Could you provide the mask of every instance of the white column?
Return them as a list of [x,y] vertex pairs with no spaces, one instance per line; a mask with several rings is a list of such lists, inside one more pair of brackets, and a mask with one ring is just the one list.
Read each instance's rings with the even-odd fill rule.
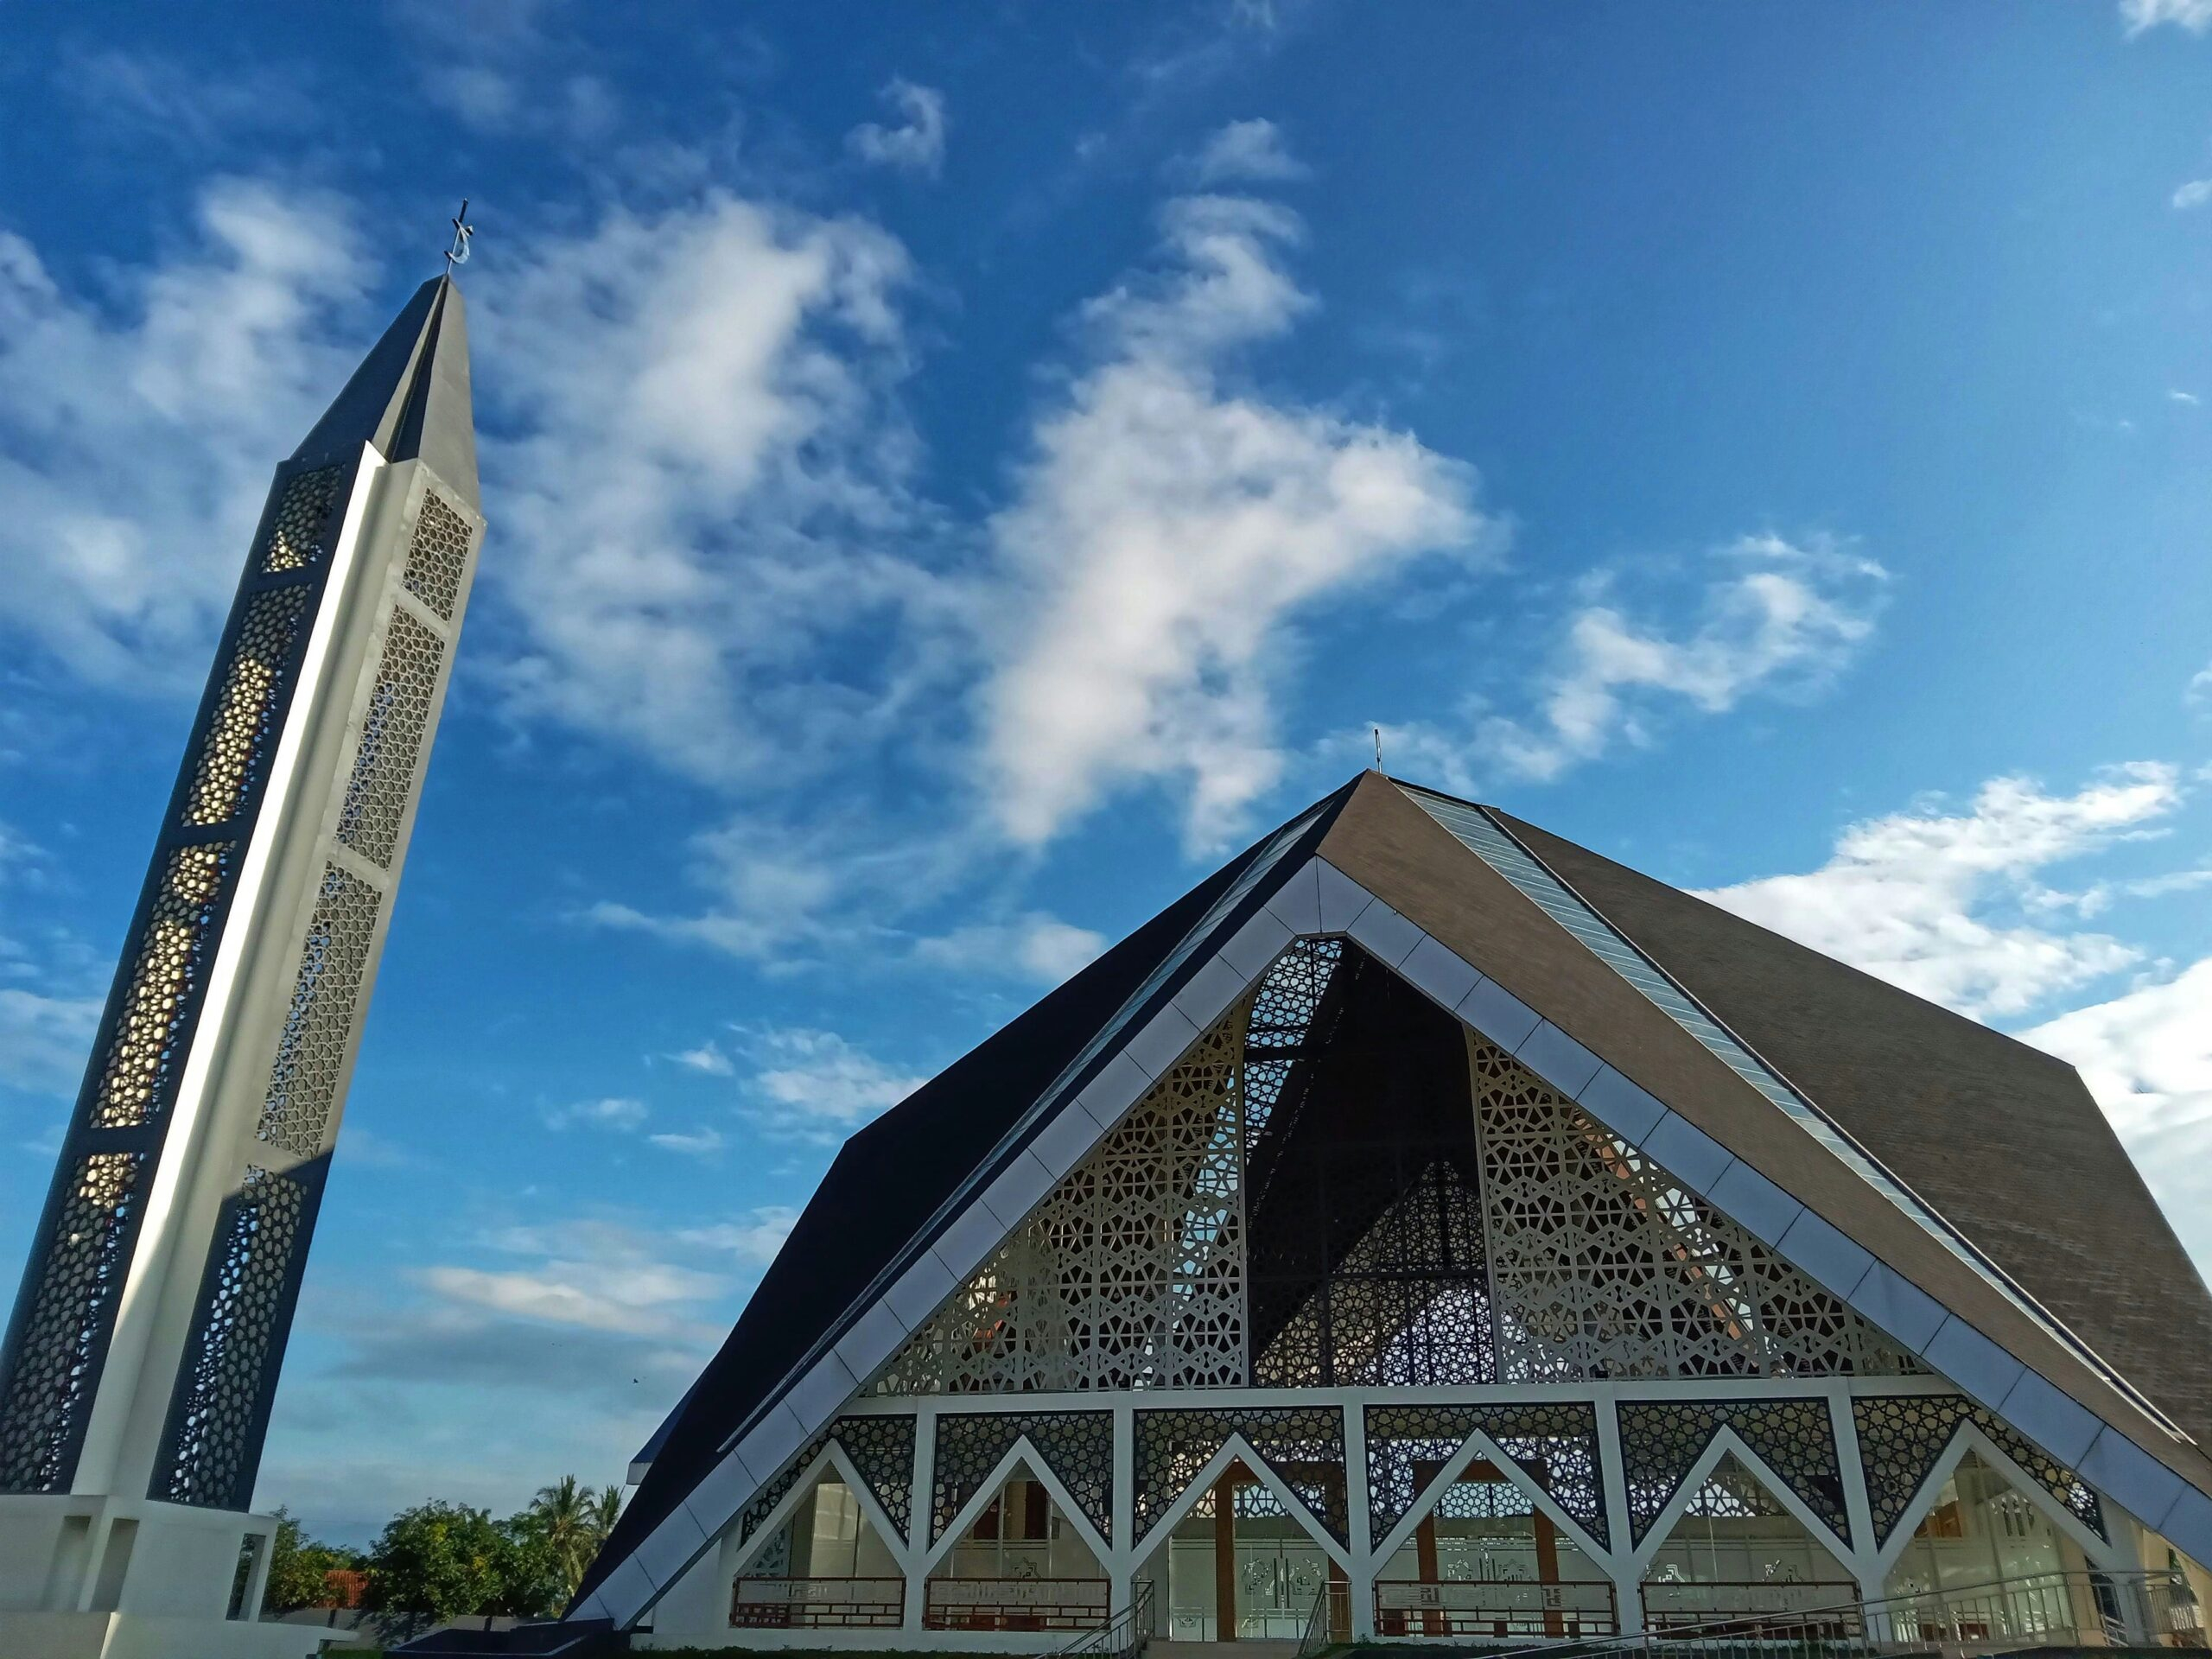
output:
[[933,1479],[937,1416],[935,1406],[918,1403],[916,1414],[914,1462],[910,1494],[909,1530],[900,1556],[905,1581],[901,1631],[910,1633],[922,1631],[926,1593],[926,1567],[933,1526]]
[[[1109,1615],[1133,1606],[1135,1572],[1138,1560],[1134,1528],[1134,1407],[1124,1400],[1113,1405],[1109,1499],[1112,1548],[1105,1563],[1109,1580]],[[1156,1593],[1165,1594],[1164,1588],[1156,1586]]]
[[1357,1399],[1344,1402],[1346,1482],[1351,1561],[1347,1574],[1351,1637],[1354,1642],[1370,1641],[1375,1637],[1373,1584],[1376,1571],[1370,1524],[1368,1463],[1364,1439],[1364,1408]]
[[1640,1587],[1640,1572],[1632,1528],[1614,1400],[1611,1389],[1602,1389],[1595,1402],[1600,1465],[1608,1521],[1608,1535],[1611,1548],[1605,1566],[1613,1584],[1620,1631],[1624,1635],[1641,1634],[1643,1628]]

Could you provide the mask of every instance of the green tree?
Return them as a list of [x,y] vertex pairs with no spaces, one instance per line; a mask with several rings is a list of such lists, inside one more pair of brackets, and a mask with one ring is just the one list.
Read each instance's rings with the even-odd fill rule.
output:
[[355,1566],[357,1557],[351,1554],[307,1538],[301,1522],[281,1506],[275,1513],[278,1524],[272,1542],[264,1607],[275,1612],[326,1604],[329,1592],[327,1573]]
[[524,1618],[557,1616],[571,1596],[567,1572],[531,1510],[524,1510],[500,1524],[510,1545],[499,1603],[492,1611]]
[[573,1475],[563,1475],[556,1484],[542,1487],[519,1521],[540,1542],[558,1577],[565,1596],[573,1594],[596,1547],[594,1497]]
[[368,1554],[365,1606],[376,1611],[427,1615],[438,1618],[503,1611],[517,1575],[516,1544],[508,1529],[493,1522],[484,1510],[434,1500],[400,1512],[389,1522]]

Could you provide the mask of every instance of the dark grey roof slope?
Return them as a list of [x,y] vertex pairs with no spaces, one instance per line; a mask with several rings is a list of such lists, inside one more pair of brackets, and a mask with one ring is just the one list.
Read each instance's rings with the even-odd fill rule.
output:
[[2105,1117],[2071,1066],[2060,1060],[1516,818],[1512,831],[1588,901],[1964,1233],[2018,1283],[2201,1443],[2212,1445],[2212,1377],[2202,1360],[2212,1349],[2212,1297]]
[[[1237,856],[1063,985],[846,1142],[722,1346],[658,1435],[652,1467],[580,1586],[580,1603],[687,1495],[801,1361],[838,1334],[864,1293],[931,1240],[924,1231],[1022,1117],[1133,997],[1141,997],[1137,1019],[1173,998],[1182,975],[1159,972],[1203,921],[1206,938],[1227,938],[1272,893],[1269,881],[1243,882],[1269,855],[1278,875],[1302,864],[1352,786],[1349,785]],[[1192,950],[1179,964],[1187,970],[1211,954]],[[1064,1094],[1088,1081],[1088,1071],[1065,1078]],[[1281,845],[1284,832],[1306,821],[1295,841]]]

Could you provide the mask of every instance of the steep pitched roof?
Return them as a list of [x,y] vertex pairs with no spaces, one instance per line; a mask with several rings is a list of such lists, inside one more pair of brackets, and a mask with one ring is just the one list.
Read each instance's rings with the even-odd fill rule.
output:
[[2212,1443],[2212,1297],[2120,1141],[2071,1065],[1516,818],[1506,817],[1515,834],[1583,897],[1867,1147],[2042,1303],[2203,1444]]
[[[1088,1070],[1068,1071],[1102,1028],[1126,1007],[1135,1018],[1173,996],[1180,977],[1159,973],[1204,921],[1208,937],[1232,931],[1268,894],[1263,882],[1214,915],[1255,862],[1271,853],[1285,871],[1302,862],[1350,786],[1255,844],[845,1143],[721,1349],[657,1435],[646,1475],[580,1587],[579,1601],[671,1511],[786,1378],[830,1339],[911,1250],[927,1244],[948,1204],[1057,1080],[1066,1095],[1089,1079]],[[1279,846],[1278,838],[1305,818],[1313,821],[1294,845]],[[1192,949],[1185,968],[1199,966],[1205,956]]]
[[[1046,1162],[1045,1131],[1067,1126],[1096,1092],[1100,1125],[1135,1097],[1115,1072],[1155,1077],[1294,935],[1344,931],[1683,1180],[1751,1230],[1983,1404],[1999,1409],[2144,1519],[2201,1548],[2212,1535],[2212,1460],[2168,1429],[2135,1379],[2031,1304],[1989,1249],[1897,1181],[1809,1099],[1810,1082],[1775,1074],[1651,966],[1669,939],[1641,948],[1527,853],[1565,848],[1503,819],[1369,772],[1249,850],[847,1145],[728,1342],[675,1414],[640,1491],[588,1574],[578,1601],[632,1620],[693,1560],[743,1500],[891,1350],[856,1324],[903,1273],[919,1274],[935,1249],[925,1294],[932,1300],[1032,1203],[1073,1155],[1064,1135]],[[1833,1077],[1848,1077],[1882,1030],[1847,1018],[1829,1050]],[[1471,1008],[1493,993],[1526,1020],[1505,1039]],[[2123,1228],[2163,1228],[2139,1182],[2139,1205]],[[1981,1046],[1988,1034],[1947,1026],[1926,1038]],[[1811,982],[1803,1019],[1816,1023],[1823,985]],[[1745,969],[1742,995],[1761,995],[1759,974]]]

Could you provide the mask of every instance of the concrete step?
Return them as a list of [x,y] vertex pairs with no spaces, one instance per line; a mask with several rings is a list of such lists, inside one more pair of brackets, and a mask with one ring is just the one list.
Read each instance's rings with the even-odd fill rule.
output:
[[1285,1639],[1245,1639],[1210,1642],[1154,1638],[1144,1644],[1145,1659],[1295,1659],[1300,1643]]

